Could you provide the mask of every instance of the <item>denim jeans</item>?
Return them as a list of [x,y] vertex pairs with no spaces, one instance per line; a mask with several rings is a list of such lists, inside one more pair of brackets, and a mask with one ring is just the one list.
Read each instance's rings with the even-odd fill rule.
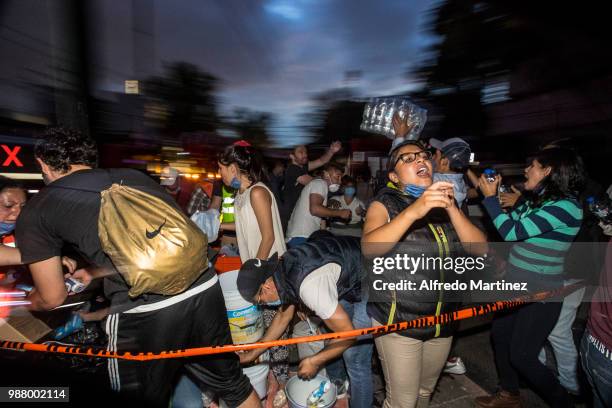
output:
[[612,407],[612,351],[608,352],[608,357],[596,348],[597,347],[589,341],[589,337],[593,338],[587,329],[581,341],[581,362],[587,378],[592,388],[593,394],[593,408],[601,408]]
[[[343,372],[345,367],[349,378],[350,408],[371,408],[373,403],[373,382],[371,364],[372,364],[373,342],[371,336],[361,336],[353,346],[344,351],[342,359],[338,359],[325,366],[330,379],[343,377]],[[350,317],[355,328],[367,328],[371,327],[371,319],[367,314],[366,310],[367,300],[363,300],[358,303],[350,303],[341,299],[339,302]]]
[[172,408],[201,408],[203,405],[202,392],[199,388],[187,375],[180,376],[180,378],[173,395],[171,404]]
[[[573,323],[585,292],[585,288],[582,288],[565,297],[559,317],[555,326],[547,338],[552,347],[557,365],[558,375],[559,381],[564,388],[572,393],[579,394],[580,390],[577,375],[577,368],[578,354],[574,340],[572,329]],[[539,355],[539,361],[546,365],[546,353],[543,347]],[[565,280],[565,285],[572,285],[580,280]]]

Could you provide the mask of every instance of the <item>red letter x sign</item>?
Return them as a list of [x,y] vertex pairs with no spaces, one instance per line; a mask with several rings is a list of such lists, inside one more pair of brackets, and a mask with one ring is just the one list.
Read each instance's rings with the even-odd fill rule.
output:
[[21,146],[15,146],[12,150],[6,145],[1,145],[2,149],[6,152],[7,156],[8,156],[1,166],[5,166],[3,167],[9,166],[13,161],[17,167],[23,167],[23,166],[22,162],[18,159],[17,155],[20,150],[21,150]]

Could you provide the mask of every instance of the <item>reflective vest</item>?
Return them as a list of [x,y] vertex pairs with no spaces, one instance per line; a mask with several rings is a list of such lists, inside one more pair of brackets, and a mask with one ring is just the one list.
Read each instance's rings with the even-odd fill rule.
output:
[[222,194],[221,217],[221,222],[226,223],[231,223],[235,221],[234,208],[235,192],[227,188],[224,184],[222,187]]

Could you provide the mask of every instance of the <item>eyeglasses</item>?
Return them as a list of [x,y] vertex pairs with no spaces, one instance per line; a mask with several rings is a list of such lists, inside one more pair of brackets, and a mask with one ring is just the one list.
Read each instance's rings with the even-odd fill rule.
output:
[[399,156],[396,161],[395,164],[396,166],[401,160],[404,164],[408,164],[414,162],[417,158],[418,157],[424,160],[431,160],[432,158],[432,154],[431,152],[426,150],[421,150],[423,151],[403,153]]

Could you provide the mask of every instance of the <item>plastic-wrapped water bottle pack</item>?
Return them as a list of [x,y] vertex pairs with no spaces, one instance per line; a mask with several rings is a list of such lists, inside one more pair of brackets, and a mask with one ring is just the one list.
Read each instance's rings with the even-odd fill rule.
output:
[[427,120],[427,110],[417,105],[408,98],[402,97],[390,97],[388,98],[373,98],[365,104],[363,115],[363,119],[360,128],[364,131],[375,133],[382,134],[391,139],[395,138],[395,134],[392,121],[395,113],[397,112],[401,120],[406,122],[411,128],[404,140],[417,140]]

